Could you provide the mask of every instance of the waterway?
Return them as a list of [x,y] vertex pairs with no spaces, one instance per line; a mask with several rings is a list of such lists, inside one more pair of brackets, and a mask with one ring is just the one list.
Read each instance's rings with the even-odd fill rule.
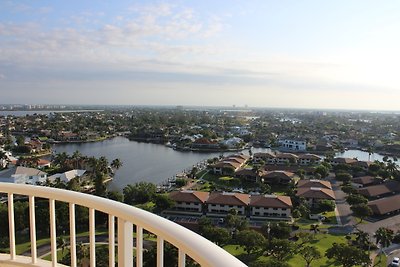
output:
[[[123,162],[123,166],[116,172],[114,180],[109,185],[111,189],[119,190],[123,189],[126,185],[141,181],[146,181],[159,184],[168,179],[185,170],[190,170],[193,165],[210,158],[220,156],[221,152],[208,152],[206,153],[177,151],[163,145],[131,141],[123,137],[116,137],[116,138],[94,143],[68,144],[57,144],[53,146],[53,150],[57,153],[65,152],[71,154],[78,149],[83,155],[96,157],[105,156],[110,162],[114,159],[119,158]],[[367,152],[356,150],[348,150],[343,153],[339,153],[335,156],[355,158],[356,156],[360,160],[382,160],[383,156],[378,154],[373,154],[370,158]],[[252,148],[253,153],[264,151],[270,151],[269,149],[257,148]],[[243,153],[248,153],[248,150],[244,150]],[[225,153],[226,156],[233,153]]]
[[28,115],[40,114],[41,115],[48,115],[52,113],[62,113],[81,112],[92,112],[103,111],[101,110],[37,110],[35,111],[0,111],[0,116],[9,116],[22,117]]
[[[146,181],[156,183],[161,183],[167,179],[173,177],[177,174],[190,169],[196,164],[207,159],[220,156],[221,152],[210,152],[206,153],[177,151],[163,145],[158,144],[135,142],[123,137],[114,137],[116,138],[94,143],[68,144],[57,144],[53,146],[53,150],[57,153],[65,152],[71,154],[78,149],[83,155],[96,157],[105,156],[110,162],[114,159],[119,158],[123,162],[123,166],[116,172],[114,179],[109,186],[113,189],[120,190],[129,184],[141,181]],[[268,149],[253,149],[252,152],[264,151],[268,151]],[[248,153],[248,149],[242,152]]]

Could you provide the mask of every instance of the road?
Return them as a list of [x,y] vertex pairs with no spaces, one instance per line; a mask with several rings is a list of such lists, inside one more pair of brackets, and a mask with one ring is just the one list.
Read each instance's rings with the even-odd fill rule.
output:
[[350,206],[346,201],[345,199],[347,195],[341,190],[341,182],[335,180],[335,175],[332,173],[330,173],[327,179],[331,182],[332,186],[336,199],[336,204],[338,216],[340,220],[341,221],[337,223],[346,226],[352,226],[356,224],[357,223],[355,219],[352,215],[352,210],[351,212]]
[[[37,247],[37,252],[38,258],[47,254],[51,251],[51,247],[50,243],[48,244],[42,245]],[[108,243],[108,235],[96,235],[96,243]],[[143,240],[143,247],[144,249],[148,249],[156,245],[155,241]],[[89,238],[88,236],[84,236],[82,237],[77,237],[76,239],[76,243],[81,243],[79,242],[85,243],[83,244],[89,243]],[[24,256],[30,256],[30,250],[23,253],[21,254]],[[69,239],[70,238],[66,237],[67,246],[69,246]],[[136,242],[136,238],[133,238],[133,243],[135,247]],[[114,239],[117,241],[117,238]]]

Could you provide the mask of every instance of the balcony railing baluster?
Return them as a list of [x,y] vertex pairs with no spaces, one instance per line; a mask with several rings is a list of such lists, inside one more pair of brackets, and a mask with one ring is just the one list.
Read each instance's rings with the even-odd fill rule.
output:
[[185,267],[186,263],[186,255],[183,250],[179,248],[178,257],[178,267]]
[[132,223],[126,221],[120,218],[118,218],[118,266],[126,266],[128,267],[133,266],[133,227]]
[[51,247],[52,261],[52,265],[53,267],[57,266],[57,245],[56,226],[55,206],[55,200],[53,199],[49,199],[50,219],[50,233]]
[[74,203],[70,203],[69,206],[69,210],[70,230],[70,243],[71,263],[71,267],[77,267],[76,248],[76,235],[75,216],[75,205]]
[[91,267],[95,267],[96,265],[95,250],[96,246],[95,235],[95,210],[92,208],[90,208],[89,211],[89,229],[90,255],[90,265]]
[[143,228],[139,226],[137,226],[136,229],[136,266],[138,267],[142,267],[143,265]]
[[162,237],[158,236],[157,237],[157,267],[163,267],[164,265],[164,239]]
[[35,210],[35,200],[34,196],[29,196],[29,208],[30,228],[30,232],[31,250],[31,254],[32,264],[36,264],[37,260],[37,253],[36,234],[36,229]]
[[[144,261],[143,248],[144,242],[143,231],[148,231],[157,236],[157,263],[157,267],[164,267],[164,254],[165,241],[178,248],[178,267],[184,267],[186,263],[186,256],[188,256],[203,266],[221,266],[244,267],[244,264],[221,248],[200,236],[185,228],[163,218],[128,205],[86,194],[47,187],[1,183],[0,192],[8,194],[8,210],[10,249],[9,255],[0,254],[0,264],[24,266],[58,266],[57,260],[56,201],[61,201],[69,204],[69,215],[71,266],[77,267],[76,236],[76,219],[75,205],[89,208],[90,266],[96,266],[95,250],[96,246],[95,239],[95,217],[96,211],[108,214],[109,260],[109,266],[114,267],[116,262],[115,255],[115,246],[118,245],[118,260],[119,266],[129,267],[133,266],[133,223],[136,227],[136,266],[142,267]],[[29,197],[29,209],[31,252],[31,258],[16,255],[16,249],[14,209],[14,195],[23,195]],[[49,200],[50,234],[51,262],[38,258],[36,235],[35,204],[36,198],[43,198]],[[117,218],[117,243],[116,241],[115,218]]]
[[108,224],[109,236],[109,267],[114,267],[115,265],[115,218],[112,214],[108,216],[109,220]]
[[9,240],[10,252],[10,256],[11,260],[15,260],[16,256],[15,239],[15,231],[14,212],[14,198],[12,193],[9,193],[8,196],[8,206],[9,226]]

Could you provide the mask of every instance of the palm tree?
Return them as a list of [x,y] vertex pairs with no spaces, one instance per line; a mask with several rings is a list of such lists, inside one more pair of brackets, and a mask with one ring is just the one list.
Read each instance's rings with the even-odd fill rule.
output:
[[75,169],[78,169],[78,165],[80,160],[81,160],[82,156],[82,154],[77,150],[72,154],[71,158],[75,164]]
[[67,244],[65,238],[62,236],[61,236],[57,238],[57,247],[61,249],[62,255],[64,255],[64,252],[67,246]]
[[123,163],[122,162],[119,158],[115,159],[111,162],[111,167],[116,170],[118,170],[121,166],[122,168]]
[[380,246],[380,255],[382,254],[383,248],[390,246],[394,236],[394,232],[393,231],[389,229],[384,227],[380,227],[376,232],[375,234],[376,244],[379,244]]
[[359,230],[354,234],[356,235],[356,239],[355,240],[357,244],[360,249],[363,249],[370,244],[369,238],[370,238],[369,234],[360,230]]
[[397,164],[391,160],[388,160],[386,166],[386,170],[390,173],[393,178],[398,170],[397,167]]
[[310,231],[314,232],[314,235],[318,233],[320,231],[319,228],[319,224],[311,224],[310,227]]

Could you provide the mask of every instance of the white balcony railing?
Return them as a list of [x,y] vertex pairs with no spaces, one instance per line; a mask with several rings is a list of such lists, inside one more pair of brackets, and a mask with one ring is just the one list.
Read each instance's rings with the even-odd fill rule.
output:
[[[121,203],[87,194],[53,188],[37,186],[0,183],[0,193],[8,194],[9,239],[10,243],[10,254],[0,254],[0,266],[46,266],[58,266],[57,259],[55,201],[59,201],[69,203],[69,214],[71,266],[77,267],[76,240],[75,211],[75,204],[89,208],[89,235],[90,267],[96,266],[95,250],[96,246],[95,239],[95,212],[99,211],[108,214],[109,266],[115,266],[115,243],[118,243],[117,256],[118,266],[133,266],[133,248],[136,247],[136,266],[141,267],[143,263],[143,229],[157,236],[157,267],[164,266],[164,241],[168,242],[178,249],[178,267],[185,267],[186,255],[193,259],[202,266],[245,266],[243,263],[218,246],[195,233],[166,219],[140,209]],[[29,197],[29,208],[31,257],[16,256],[14,210],[14,195],[24,195]],[[37,255],[35,209],[35,197],[49,199],[51,256],[51,263],[40,260]],[[133,244],[133,225],[136,225],[136,245]],[[117,220],[117,235],[115,235],[115,220]]]

